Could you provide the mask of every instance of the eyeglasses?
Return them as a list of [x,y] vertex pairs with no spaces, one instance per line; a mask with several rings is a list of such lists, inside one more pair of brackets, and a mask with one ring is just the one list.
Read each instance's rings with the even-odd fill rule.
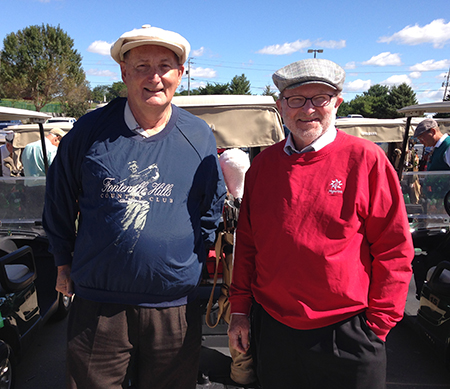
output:
[[297,96],[283,97],[286,101],[288,106],[293,109],[300,108],[304,106],[309,99],[314,107],[324,107],[328,105],[333,97],[337,96],[335,95],[323,94],[319,94],[309,98],[302,96]]

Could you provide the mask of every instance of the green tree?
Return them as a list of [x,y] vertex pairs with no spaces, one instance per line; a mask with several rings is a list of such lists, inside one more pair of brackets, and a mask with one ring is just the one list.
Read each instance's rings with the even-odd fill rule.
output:
[[389,110],[387,118],[396,118],[404,116],[396,111],[403,107],[418,104],[415,93],[411,87],[405,83],[399,84],[401,85],[391,87],[389,94],[388,100],[389,104]]
[[90,107],[91,92],[89,86],[86,81],[83,85],[74,85],[70,90],[66,91],[64,95],[60,99],[62,104],[61,105],[63,111],[66,116],[74,117],[78,119],[86,113]]
[[217,95],[230,94],[229,85],[228,83],[224,84],[216,83],[212,84],[208,82],[205,87],[199,87],[198,90],[198,94],[201,95]]
[[278,94],[274,91],[271,90],[271,86],[270,85],[266,85],[264,90],[262,94],[264,96],[272,96],[275,101],[277,101],[278,97]]
[[2,93],[5,97],[31,99],[37,111],[41,110],[46,104],[58,98],[64,100],[64,96],[75,87],[83,88],[86,80],[85,74],[81,66],[82,57],[73,47],[73,41],[61,28],[43,24],[42,26],[29,26],[17,32],[7,35],[3,42],[3,49],[0,53],[1,58],[0,69],[0,82],[2,86]]
[[338,111],[338,116],[345,116],[349,114],[360,114],[365,117],[370,118],[378,118],[382,119],[397,118],[403,116],[396,111],[405,106],[417,104],[416,95],[412,88],[405,83],[395,86],[390,87],[377,84],[370,87],[368,91],[363,93],[362,95],[358,95],[346,105],[342,104]]
[[234,76],[229,85],[229,88],[230,94],[241,95],[250,95],[251,93],[251,87],[250,82],[243,73],[241,76]]
[[104,100],[109,92],[109,87],[106,85],[99,85],[95,87],[94,87],[91,92],[91,99],[94,101],[99,103],[104,102]]
[[120,81],[117,82],[115,82],[108,88],[108,92],[106,97],[108,102],[118,97],[126,97],[127,95],[127,88],[124,82]]
[[350,114],[350,107],[348,102],[343,101],[340,105],[337,112],[337,117],[344,117]]

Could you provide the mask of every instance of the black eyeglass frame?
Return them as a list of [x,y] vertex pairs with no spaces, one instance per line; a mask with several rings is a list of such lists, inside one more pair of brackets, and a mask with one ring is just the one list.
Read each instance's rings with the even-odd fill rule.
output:
[[[296,95],[287,97],[283,96],[282,98],[286,101],[288,106],[292,109],[302,108],[306,103],[309,99],[314,107],[319,107],[319,108],[328,106],[331,102],[332,98],[338,96],[335,94],[331,94],[321,93],[310,98],[304,97],[306,96]],[[300,106],[292,107],[289,102],[289,98],[290,100],[292,98],[303,98],[305,99],[304,103]],[[328,96],[329,100],[324,103],[326,104],[320,105],[316,105],[312,100],[320,96]]]

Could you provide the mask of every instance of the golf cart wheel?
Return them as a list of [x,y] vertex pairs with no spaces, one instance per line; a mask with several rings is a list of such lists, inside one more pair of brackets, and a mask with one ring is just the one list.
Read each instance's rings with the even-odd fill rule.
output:
[[13,352],[10,346],[2,341],[0,341],[0,389],[10,389],[14,388],[15,376],[15,365]]
[[445,196],[444,199],[444,206],[447,213],[450,217],[450,191],[448,191]]

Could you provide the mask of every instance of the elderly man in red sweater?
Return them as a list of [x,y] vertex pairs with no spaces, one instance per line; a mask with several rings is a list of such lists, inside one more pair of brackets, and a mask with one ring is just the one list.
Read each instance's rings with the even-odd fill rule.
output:
[[254,339],[258,376],[263,389],[294,388],[384,388],[386,377],[385,339],[388,333],[402,317],[409,283],[414,252],[402,195],[396,174],[380,147],[371,142],[348,135],[334,127],[336,112],[343,99],[341,95],[346,72],[335,63],[322,59],[308,59],[293,63],[277,71],[272,78],[281,93],[277,106],[290,133],[286,140],[269,148],[256,157],[247,175],[237,231],[234,271],[230,297],[232,317],[229,329],[230,344],[242,353],[249,348],[250,310],[253,304],[252,335]]

